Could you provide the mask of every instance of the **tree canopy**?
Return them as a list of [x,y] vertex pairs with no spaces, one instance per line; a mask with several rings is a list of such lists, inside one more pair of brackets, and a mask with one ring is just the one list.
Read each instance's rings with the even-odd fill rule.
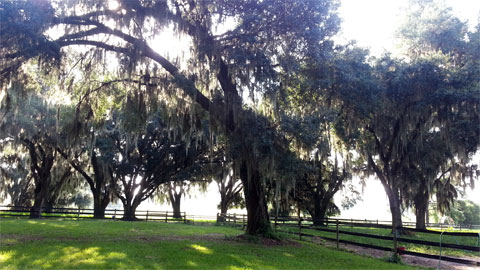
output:
[[[92,192],[96,217],[102,218],[105,207],[116,197],[123,203],[126,219],[135,219],[135,209],[165,182],[220,177],[219,187],[224,197],[222,210],[238,199],[241,189],[248,215],[247,234],[270,234],[268,206],[273,197],[278,210],[278,200],[296,190],[304,208],[322,219],[335,194],[356,172],[377,176],[388,195],[394,227],[402,227],[401,207],[414,206],[420,216],[434,189],[441,206],[448,207],[455,195],[455,186],[473,185],[477,172],[470,162],[479,145],[480,25],[471,31],[447,9],[429,2],[417,1],[399,34],[404,38],[404,59],[387,54],[377,59],[369,58],[368,52],[352,43],[337,45],[333,39],[340,29],[337,1],[247,0],[148,0],[56,1],[6,0],[0,3],[0,87],[8,89],[3,96],[0,122],[2,142],[23,142],[28,150],[31,175],[35,181],[35,194],[47,194],[51,170],[59,166],[77,176],[81,176]],[[188,51],[162,53],[162,45],[176,40],[189,45]],[[21,113],[17,113],[27,99],[36,103]],[[21,157],[3,155],[4,159],[21,165]],[[59,93],[66,93],[66,101],[57,100]],[[4,176],[12,170],[1,164]],[[37,96],[52,102],[35,102]],[[221,176],[211,170],[220,166]],[[239,178],[242,186],[234,184]]]

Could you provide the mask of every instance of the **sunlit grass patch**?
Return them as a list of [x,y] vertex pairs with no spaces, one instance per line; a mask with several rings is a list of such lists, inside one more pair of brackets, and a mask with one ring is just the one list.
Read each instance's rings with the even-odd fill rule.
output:
[[[168,224],[156,222],[131,222],[95,220],[86,221],[46,220],[33,221],[25,219],[15,219],[9,220],[1,219],[0,223],[2,236],[0,240],[0,269],[23,269],[30,268],[53,269],[373,269],[413,269],[407,266],[391,264],[376,259],[363,257],[353,254],[327,248],[307,242],[266,247],[261,244],[229,240],[242,233],[240,229],[221,226],[196,226],[181,224]],[[21,242],[12,242],[7,246],[3,240],[8,235],[30,240]]]
[[206,254],[212,254],[213,252],[209,249],[203,246],[195,244],[192,244],[191,247],[195,250],[201,253]]

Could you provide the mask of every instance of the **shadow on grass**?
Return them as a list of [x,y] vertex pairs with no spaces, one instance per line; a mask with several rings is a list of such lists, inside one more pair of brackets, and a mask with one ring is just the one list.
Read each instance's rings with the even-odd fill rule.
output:
[[226,241],[214,242],[171,241],[133,242],[124,241],[82,242],[61,242],[52,240],[26,242],[0,246],[0,269],[143,269],[227,269],[231,270],[244,269],[412,269],[406,266],[389,264],[375,259],[362,257],[344,252],[328,249],[305,243],[300,246],[285,246],[267,247],[255,244],[239,243],[234,243]]
[[29,268],[52,269],[168,269],[207,269],[211,268],[234,269],[243,269],[252,267],[256,263],[234,254],[222,252],[223,248],[218,246],[210,248],[203,244],[186,241],[165,241],[153,243],[108,242],[92,244],[86,243],[60,243],[56,241],[34,241],[27,244],[19,243],[3,245],[0,252],[0,269],[25,269]]
[[0,255],[0,269],[174,269],[353,269],[405,269],[410,267],[388,264],[384,262],[318,246],[319,245],[304,242],[300,244],[292,245],[266,246],[257,244],[226,240],[228,235],[237,235],[240,231],[223,227],[193,226],[180,224],[176,225],[144,222],[129,223],[125,222],[97,221],[1,220]]

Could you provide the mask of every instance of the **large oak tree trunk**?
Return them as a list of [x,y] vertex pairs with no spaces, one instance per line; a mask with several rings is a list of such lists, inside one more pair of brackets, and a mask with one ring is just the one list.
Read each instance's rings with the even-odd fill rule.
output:
[[415,196],[414,203],[416,219],[416,229],[426,229],[426,217],[428,209],[428,202],[429,196],[428,192],[422,192],[424,191],[420,192]]
[[403,226],[401,208],[401,203],[398,189],[393,188],[386,182],[384,177],[382,175],[383,179],[383,181],[381,177],[381,182],[386,192],[389,201],[389,205],[392,217],[392,225],[393,229],[397,231],[397,233],[403,234],[404,232],[402,228]]
[[326,215],[326,214],[328,207],[329,202],[330,204],[330,199],[326,200],[327,199],[321,200],[318,198],[316,198],[315,203],[315,207],[313,212],[314,214],[312,217],[314,225],[321,226],[325,224],[324,219],[325,221]]
[[217,222],[221,222],[219,223],[225,222],[225,215],[226,215],[228,210],[226,196],[223,194],[221,194],[220,211],[220,215],[217,216]]
[[103,194],[99,191],[95,191],[94,193],[93,191],[94,211],[94,218],[97,219],[101,219],[105,218],[105,210],[109,202],[108,198],[107,198],[104,196],[101,195]]
[[262,234],[264,235],[269,233],[271,229],[265,193],[265,188],[262,182],[258,169],[253,166],[248,166],[246,161],[243,161],[240,170],[240,176],[244,189],[245,200],[248,218],[247,223],[246,234],[255,235]]
[[173,212],[173,217],[176,218],[182,218],[180,210],[181,210],[180,206],[181,204],[181,200],[179,199],[177,200],[171,201]]
[[228,202],[226,200],[222,200],[220,203],[220,211],[221,215],[226,215],[228,210],[228,205],[227,207]]
[[30,210],[30,218],[40,218],[41,216],[41,212],[43,205],[48,193],[48,179],[43,179],[43,181],[38,181],[37,185],[36,183],[34,198],[34,203]]
[[138,220],[135,215],[136,209],[139,206],[135,204],[125,204],[123,205],[124,211],[123,217],[122,219],[126,221],[134,221]]
[[389,201],[390,210],[392,215],[392,226],[397,232],[402,234],[403,232],[402,226],[403,227],[400,199],[397,192],[393,191],[389,188],[390,192],[388,190],[387,193]]
[[26,138],[24,141],[27,145],[29,151],[30,159],[30,164],[31,172],[33,176],[35,182],[34,197],[34,203],[30,211],[30,218],[40,218],[43,205],[47,198],[51,177],[51,170],[53,166],[55,158],[55,153],[49,149],[45,149],[40,145],[34,143]]

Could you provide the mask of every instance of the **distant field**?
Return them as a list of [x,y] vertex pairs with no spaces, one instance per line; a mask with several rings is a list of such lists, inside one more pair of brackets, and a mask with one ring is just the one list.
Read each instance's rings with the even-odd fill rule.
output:
[[239,229],[225,226],[198,226],[183,224],[168,224],[157,222],[129,222],[106,220],[69,220],[53,219],[31,220],[23,218],[1,218],[0,223],[0,269],[112,269],[278,269],[419,269],[408,266],[388,263],[383,260],[365,257],[320,246],[312,243],[291,241],[281,243],[272,241],[262,242],[248,242],[235,237],[243,233]]

